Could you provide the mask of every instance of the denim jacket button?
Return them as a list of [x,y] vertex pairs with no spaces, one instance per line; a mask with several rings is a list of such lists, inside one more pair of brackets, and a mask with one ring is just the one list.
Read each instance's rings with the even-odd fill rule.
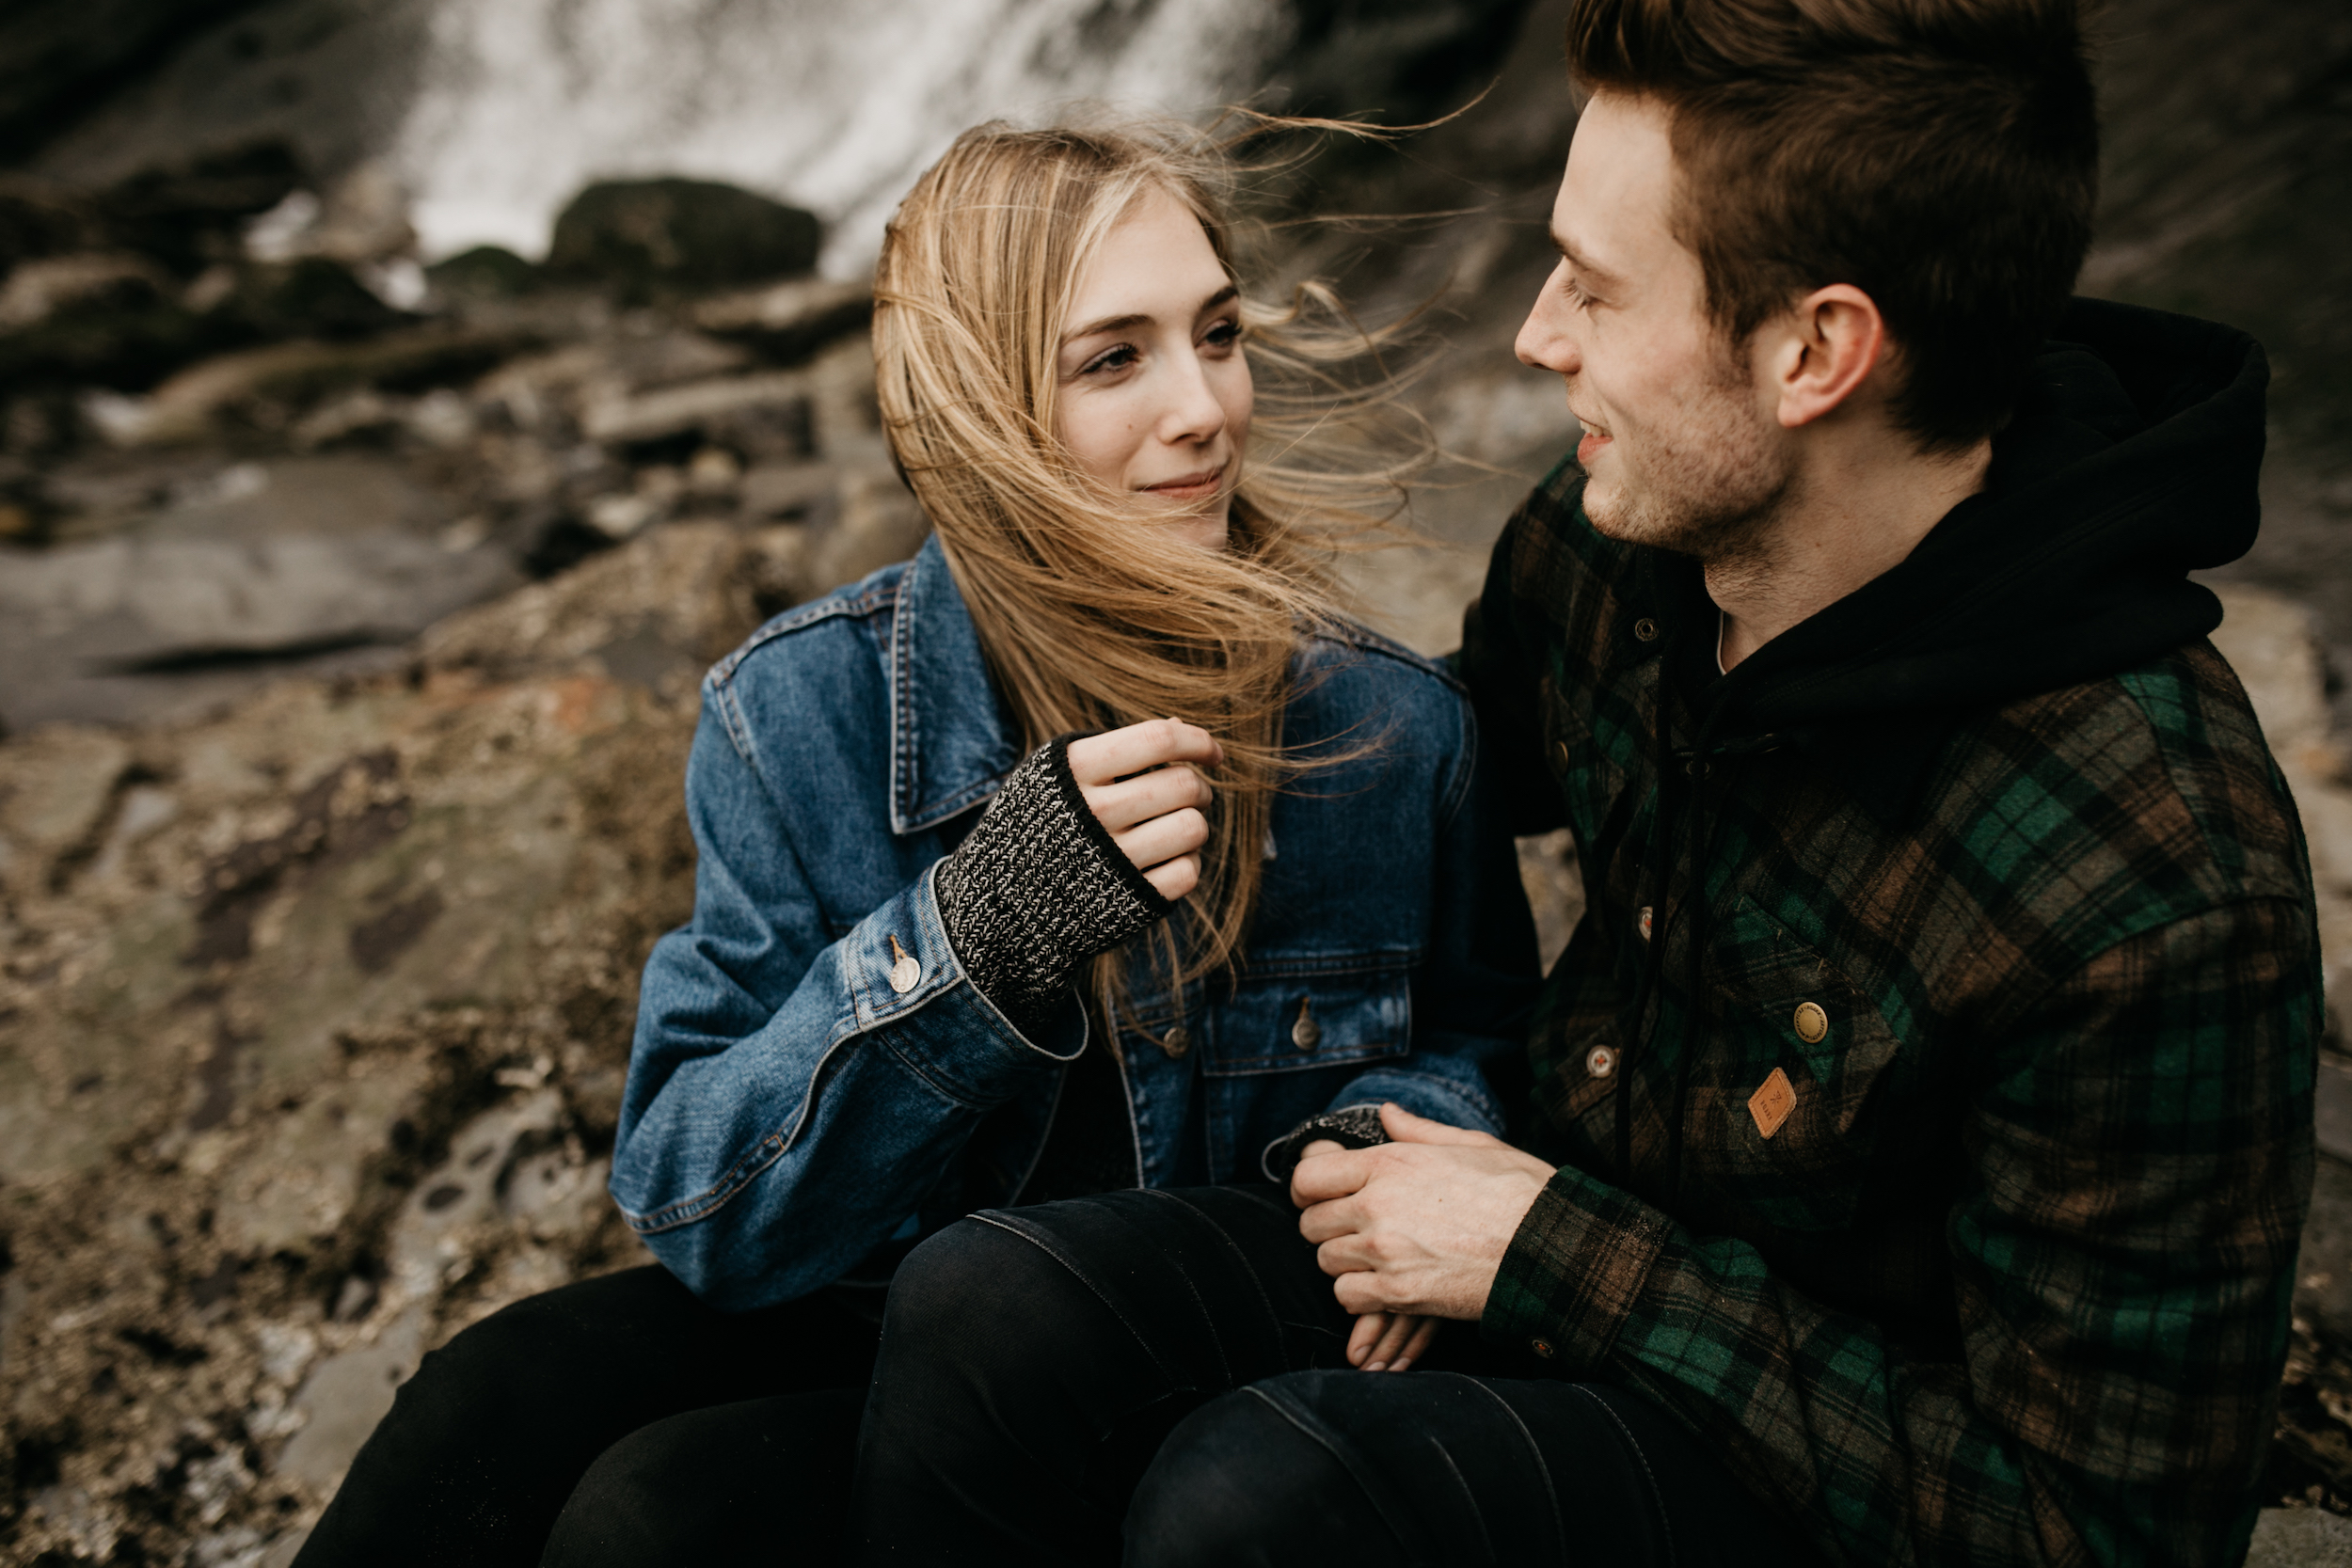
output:
[[1165,1053],[1171,1059],[1180,1059],[1187,1053],[1190,1043],[1188,1030],[1181,1024],[1169,1029],[1161,1037],[1158,1043]]
[[888,939],[896,958],[888,973],[888,980],[895,992],[902,995],[912,990],[921,980],[921,968],[917,959],[904,950],[896,935],[892,934]]
[[1312,1052],[1317,1047],[1323,1035],[1319,1022],[1311,1016],[1311,999],[1302,999],[1299,1014],[1291,1030],[1292,1042],[1300,1050]]

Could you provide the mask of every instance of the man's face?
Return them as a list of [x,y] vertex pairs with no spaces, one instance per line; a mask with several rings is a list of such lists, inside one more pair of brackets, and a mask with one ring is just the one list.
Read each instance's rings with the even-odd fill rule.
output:
[[1586,514],[1604,535],[1720,561],[1752,548],[1789,483],[1790,456],[1772,402],[1744,354],[1728,345],[1706,311],[1702,265],[1670,228],[1675,173],[1665,108],[1645,100],[1604,92],[1594,97],[1580,118],[1552,218],[1552,235],[1563,256],[1516,340],[1518,358],[1564,376],[1569,407],[1585,430],[1577,453],[1589,477],[1582,500]]

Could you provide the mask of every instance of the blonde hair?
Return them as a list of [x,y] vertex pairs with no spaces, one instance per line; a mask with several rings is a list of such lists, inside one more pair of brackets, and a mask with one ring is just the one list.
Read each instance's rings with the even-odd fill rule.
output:
[[[1234,275],[1233,188],[1243,170],[1207,134],[1160,121],[1025,130],[993,121],[966,132],[915,184],[887,227],[876,276],[874,330],[880,408],[892,451],[938,535],[1026,749],[1067,731],[1106,729],[1172,714],[1210,729],[1222,744],[1201,873],[1182,934],[1162,927],[1165,977],[1172,990],[1238,962],[1260,889],[1272,794],[1310,764],[1284,752],[1280,728],[1300,635],[1337,618],[1336,592],[1324,565],[1329,551],[1387,525],[1422,452],[1383,432],[1388,459],[1371,458],[1364,417],[1393,409],[1394,380],[1377,361],[1378,341],[1349,320],[1327,289],[1303,284],[1279,313],[1243,298],[1244,341],[1259,392],[1250,442],[1231,503],[1226,550],[1205,550],[1074,464],[1055,436],[1060,341],[1081,276],[1111,230],[1152,191],[1171,195],[1199,219],[1220,262]],[[1127,964],[1109,954],[1096,965],[1096,993],[1109,1006],[1124,1006]],[[1253,131],[1311,123],[1254,119]]]

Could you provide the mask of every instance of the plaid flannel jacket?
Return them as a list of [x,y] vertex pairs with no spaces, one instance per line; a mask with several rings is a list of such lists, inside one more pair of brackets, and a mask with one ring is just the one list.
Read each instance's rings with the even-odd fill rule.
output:
[[[1509,1247],[1482,1328],[1550,1359],[1561,1374],[1635,1388],[1684,1418],[1836,1563],[2236,1564],[2247,1550],[2287,1338],[2292,1274],[2312,1174],[2312,1099],[2319,1014],[2314,910],[2300,825],[2234,673],[2203,640],[2114,676],[2010,703],[1921,736],[1898,725],[1749,758],[1673,788],[1707,790],[1706,950],[1690,968],[1687,867],[1643,865],[1661,780],[1651,739],[1661,717],[1660,603],[1636,548],[1601,538],[1580,511],[1581,472],[1564,463],[1511,521],[1460,657],[1524,833],[1565,824],[1578,840],[1589,908],[1547,985],[1533,1033],[1537,1148],[1561,1165]],[[1649,932],[1667,942],[1651,1045],[1617,1060]],[[1675,1073],[1691,1051],[1678,1181],[1665,1174]],[[1616,1096],[1630,1096],[1630,1171],[1614,1167]],[[1885,798],[1883,747],[1910,785]]]

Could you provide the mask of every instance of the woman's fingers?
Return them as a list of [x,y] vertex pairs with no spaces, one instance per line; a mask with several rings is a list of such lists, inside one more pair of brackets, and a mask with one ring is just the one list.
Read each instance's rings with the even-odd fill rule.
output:
[[1152,819],[1112,835],[1115,846],[1138,867],[1148,870],[1161,863],[1199,851],[1207,842],[1207,825],[1204,816],[1197,809],[1187,808]]
[[1444,1320],[1435,1317],[1425,1317],[1418,1320],[1411,1337],[1399,1354],[1391,1359],[1389,1370],[1395,1371],[1406,1370],[1425,1354],[1438,1333]]
[[1209,784],[1188,765],[1177,764],[1116,783],[1082,786],[1081,793],[1097,819],[1115,833],[1142,822],[1183,809],[1207,807],[1213,796]]
[[1185,855],[1145,870],[1144,875],[1163,899],[1172,902],[1186,896],[1200,882],[1200,863],[1198,855]]
[[1387,1370],[1395,1362],[1417,1329],[1420,1320],[1408,1314],[1380,1314],[1385,1320],[1382,1330],[1361,1365],[1363,1370],[1369,1371]]
[[1174,719],[1150,721],[1072,742],[1067,754],[1073,776],[1082,787],[1103,784],[1171,763],[1187,763],[1213,766],[1222,760],[1221,749],[1208,731]]

